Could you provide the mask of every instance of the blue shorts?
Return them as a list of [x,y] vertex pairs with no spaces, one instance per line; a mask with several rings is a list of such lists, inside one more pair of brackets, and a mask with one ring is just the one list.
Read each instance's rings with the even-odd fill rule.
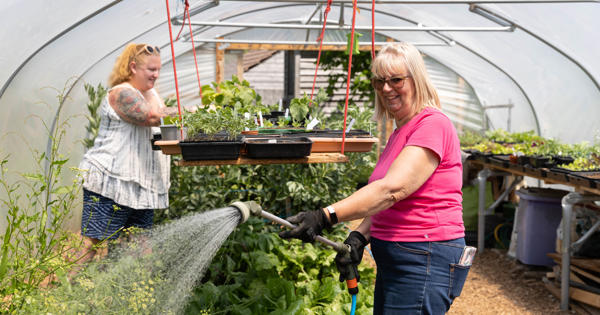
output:
[[374,300],[374,315],[407,314],[445,314],[449,309],[455,297],[459,296],[470,268],[457,265],[465,245],[464,238],[447,241],[423,242],[393,242],[381,240],[371,237],[371,247],[377,266]]
[[152,227],[154,213],[154,209],[146,209],[138,210],[117,204],[113,200],[93,192],[83,189],[83,205],[81,229],[81,234],[88,237],[101,240],[108,239],[116,239],[122,230],[129,227],[137,227],[147,229]]

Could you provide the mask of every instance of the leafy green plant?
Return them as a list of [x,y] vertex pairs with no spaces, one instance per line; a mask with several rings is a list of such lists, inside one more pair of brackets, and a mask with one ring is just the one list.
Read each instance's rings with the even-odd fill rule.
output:
[[278,118],[277,125],[280,127],[284,127],[288,125],[289,120],[290,119],[283,116],[279,116]]
[[87,134],[83,141],[84,148],[89,149],[94,145],[94,141],[98,133],[100,125],[101,119],[98,110],[103,100],[106,96],[107,92],[106,88],[101,84],[100,84],[95,88],[91,85],[85,82],[84,87],[88,95],[89,101],[87,105],[88,113],[85,118],[88,120],[88,124],[86,127]]
[[[0,201],[7,210],[7,226],[1,238],[0,255],[0,312],[19,313],[22,308],[29,303],[29,296],[43,283],[52,280],[54,276],[63,277],[75,263],[72,250],[80,246],[63,227],[71,212],[78,204],[77,200],[80,194],[81,182],[75,169],[71,169],[76,179],[64,185],[61,180],[65,173],[68,159],[60,153],[60,146],[65,136],[68,119],[60,121],[60,110],[58,110],[57,127],[52,130],[42,121],[51,142],[48,152],[39,152],[32,149],[37,169],[30,173],[19,174],[20,178],[14,181],[9,181],[7,168],[8,156],[3,157],[0,162],[0,187],[7,196]],[[63,103],[67,85],[61,90],[56,90],[59,103]]]
[[[372,75],[370,70],[371,62],[371,53],[363,53],[353,55],[352,62],[350,86],[348,106],[356,105],[360,101],[370,107],[374,104],[375,94],[374,89],[372,88],[370,79]],[[345,71],[334,72],[329,75],[326,91],[327,95],[333,95],[334,91],[339,88],[340,85],[345,87],[347,81],[348,57],[344,51],[324,51],[321,56],[320,66],[325,70],[332,70],[341,68]],[[331,116],[340,121],[339,116],[343,117],[345,100],[338,101],[338,111]]]
[[168,98],[168,97],[163,100],[163,101],[166,107],[172,107],[177,106],[177,99],[175,98]]
[[[187,314],[195,314],[202,310],[210,313],[245,314],[342,314],[350,311],[350,295],[346,293],[345,283],[339,283],[334,261],[335,251],[319,245],[305,244],[295,240],[290,242],[280,239],[275,233],[278,229],[272,225],[266,225],[263,221],[256,218],[252,218],[238,228],[219,251],[208,270],[202,284],[196,288],[186,311]],[[372,312],[372,305],[374,285],[374,270],[363,263],[358,267],[361,276],[360,291],[357,306],[357,314],[367,314]],[[342,239],[347,232],[339,225],[328,237],[332,239]]]
[[[373,121],[374,112],[371,107],[360,107],[356,105],[349,105],[348,109],[347,126],[353,118],[356,122],[353,124],[352,129],[357,129],[367,131],[372,134],[376,134],[376,129],[374,125],[374,119]],[[339,120],[330,120],[329,125],[331,129],[339,130],[343,129],[343,119]]]
[[261,96],[257,94],[255,90],[251,88],[249,82],[245,80],[241,80],[236,76],[232,76],[231,80],[224,81],[220,83],[212,82],[212,84],[203,86],[202,104],[207,105],[214,105],[217,109],[227,107],[233,107],[238,114],[248,113],[255,116],[259,111],[265,114],[270,112],[269,107],[263,104]]
[[486,139],[481,133],[474,131],[469,130],[465,130],[460,133],[459,134],[459,138],[461,147],[464,148],[476,145],[482,142]]
[[218,133],[222,131],[226,131],[227,138],[231,140],[236,138],[246,127],[250,127],[254,125],[254,122],[240,115],[235,108],[229,107],[225,107],[218,110],[213,108],[205,107],[197,109],[194,113],[186,113],[185,119],[185,123],[188,128],[188,138],[191,139],[205,135],[209,139],[215,139]]
[[305,121],[309,112],[309,106],[311,102],[309,96],[305,93],[302,97],[298,98],[294,98],[290,101],[289,110],[292,120],[292,125],[295,127],[305,126]]

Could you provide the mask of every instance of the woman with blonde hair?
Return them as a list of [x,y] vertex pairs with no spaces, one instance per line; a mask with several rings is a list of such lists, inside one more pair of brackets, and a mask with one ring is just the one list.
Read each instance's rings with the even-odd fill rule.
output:
[[372,84],[376,92],[376,115],[377,119],[390,118],[395,120],[396,127],[377,163],[368,184],[348,197],[322,209],[302,212],[288,219],[298,227],[279,233],[282,238],[297,238],[310,243],[324,230],[341,221],[363,219],[358,228],[350,233],[344,243],[351,246],[350,258],[338,254],[336,261],[342,281],[354,273],[362,258],[364,248],[370,242],[377,269],[374,299],[374,314],[443,314],[448,311],[455,297],[459,296],[470,267],[470,262],[461,260],[465,247],[462,213],[462,168],[459,140],[453,124],[441,111],[438,95],[429,78],[421,54],[412,44],[396,43],[384,47],[372,62]]
[[101,124],[93,147],[86,152],[79,166],[84,172],[84,199],[81,228],[81,233],[85,237],[88,251],[83,261],[91,259],[96,253],[94,246],[101,240],[117,238],[123,229],[129,227],[150,228],[153,222],[154,210],[168,208],[168,197],[170,169],[170,158],[159,151],[152,151],[150,140],[152,136],[151,126],[159,126],[161,117],[177,114],[176,109],[166,107],[154,87],[161,69],[160,48],[156,46],[132,43],[127,45],[116,61],[109,79],[109,90],[100,107]]

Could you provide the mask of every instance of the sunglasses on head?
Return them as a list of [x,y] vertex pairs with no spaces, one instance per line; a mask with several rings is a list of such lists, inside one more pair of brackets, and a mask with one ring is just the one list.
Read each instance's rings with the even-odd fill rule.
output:
[[402,88],[404,84],[404,81],[408,78],[412,76],[408,75],[406,76],[399,76],[393,77],[386,79],[380,78],[376,78],[376,77],[371,79],[372,85],[377,89],[383,89],[384,85],[387,83],[390,87],[397,88]]
[[143,52],[145,52],[151,55],[155,53],[158,54],[160,54],[160,48],[157,46],[144,45],[143,48],[140,49],[138,53],[139,54]]

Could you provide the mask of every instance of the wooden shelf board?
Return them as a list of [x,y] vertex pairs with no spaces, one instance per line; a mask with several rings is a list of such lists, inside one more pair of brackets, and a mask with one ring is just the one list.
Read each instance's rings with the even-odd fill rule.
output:
[[236,160],[205,160],[191,161],[179,160],[175,162],[175,165],[180,166],[199,166],[222,165],[255,165],[278,164],[302,164],[325,163],[344,163],[348,161],[348,157],[339,153],[312,153],[311,155],[301,158],[289,158],[267,159],[255,159],[244,157],[240,157]]
[[[313,142],[311,149],[311,154],[318,153],[341,153],[341,146],[342,138],[309,137]],[[372,137],[366,137],[364,138],[347,138],[344,145],[344,152],[370,152],[373,146],[379,139]],[[160,147],[163,154],[170,155],[181,155],[181,150],[178,140],[157,140],[154,144]]]
[[520,166],[518,166],[520,169],[509,167],[503,167],[495,164],[487,163],[482,161],[476,160],[469,160],[469,162],[474,164],[481,165],[488,168],[503,171],[517,175],[525,176],[534,178],[542,180],[547,183],[552,184],[560,184],[573,187],[582,191],[598,195],[600,195],[600,189],[588,187],[584,185],[580,185],[575,182],[570,181],[566,180],[561,180],[555,176],[551,178],[542,176],[540,171],[532,168],[527,168]]

